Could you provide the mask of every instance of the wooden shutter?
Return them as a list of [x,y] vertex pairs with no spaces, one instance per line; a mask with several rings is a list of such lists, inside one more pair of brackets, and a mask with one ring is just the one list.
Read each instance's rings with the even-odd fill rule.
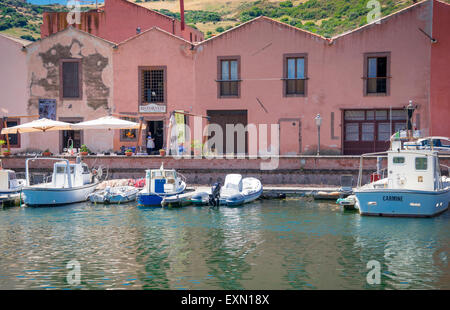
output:
[[62,64],[62,74],[63,94],[63,98],[77,98],[81,97],[80,94],[79,65],[81,64],[77,61],[64,61]]

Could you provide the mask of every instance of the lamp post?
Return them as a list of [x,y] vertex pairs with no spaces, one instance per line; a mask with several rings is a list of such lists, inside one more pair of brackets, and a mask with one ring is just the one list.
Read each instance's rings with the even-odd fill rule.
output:
[[316,114],[318,115],[315,118],[315,122],[318,129],[318,141],[317,152],[317,156],[320,155],[320,127],[322,122],[322,118],[321,118],[320,114]]

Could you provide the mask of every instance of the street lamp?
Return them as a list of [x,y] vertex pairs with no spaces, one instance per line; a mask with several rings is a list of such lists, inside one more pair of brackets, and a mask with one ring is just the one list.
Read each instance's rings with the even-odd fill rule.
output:
[[320,127],[322,122],[322,118],[321,118],[320,114],[316,114],[318,115],[315,118],[315,122],[318,129],[318,142],[317,151],[317,155],[320,155]]

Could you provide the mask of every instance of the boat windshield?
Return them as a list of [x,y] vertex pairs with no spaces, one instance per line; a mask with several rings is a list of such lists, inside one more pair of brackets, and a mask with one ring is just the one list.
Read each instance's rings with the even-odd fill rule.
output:
[[[66,173],[66,166],[57,166],[56,169],[56,173],[58,174],[62,173]],[[70,173],[73,174],[74,172],[74,166],[71,165],[70,168]]]
[[17,179],[16,178],[16,176],[15,172],[8,172],[8,176],[10,181],[13,180]]

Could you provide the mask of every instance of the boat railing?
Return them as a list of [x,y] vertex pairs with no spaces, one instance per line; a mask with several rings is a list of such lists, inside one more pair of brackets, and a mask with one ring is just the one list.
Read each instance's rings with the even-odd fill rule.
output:
[[[363,159],[366,158],[376,158],[380,157],[387,158],[387,152],[377,152],[375,153],[370,153],[362,154],[360,158],[360,162],[358,176],[357,187],[361,187],[362,186],[362,182],[363,174],[362,176],[363,170]],[[387,169],[385,168],[379,171],[385,170]]]
[[178,172],[177,173],[177,174],[183,182],[187,183],[187,178],[182,174]]
[[447,176],[450,176],[450,167],[446,165],[442,164],[440,164],[440,167],[447,168]]

